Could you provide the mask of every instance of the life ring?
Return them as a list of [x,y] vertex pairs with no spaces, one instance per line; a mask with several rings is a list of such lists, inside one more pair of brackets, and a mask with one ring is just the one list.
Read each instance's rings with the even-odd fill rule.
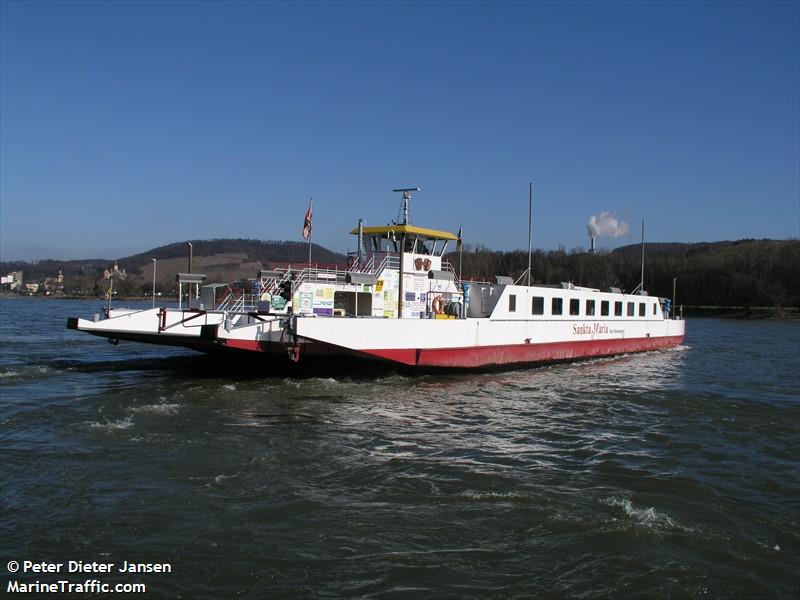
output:
[[431,307],[432,311],[437,314],[442,314],[444,310],[444,302],[441,296],[437,296],[437,297],[433,299]]

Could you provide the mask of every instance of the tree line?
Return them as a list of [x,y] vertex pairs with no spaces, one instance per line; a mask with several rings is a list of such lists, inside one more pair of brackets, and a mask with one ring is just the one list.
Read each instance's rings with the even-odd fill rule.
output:
[[[677,303],[694,306],[789,307],[800,307],[800,240],[741,240],[740,241],[691,244],[645,244],[644,289],[651,295],[671,298],[676,277]],[[557,284],[565,282],[602,289],[614,287],[630,292],[636,288],[641,278],[641,245],[633,245],[593,254],[580,250],[534,251],[531,258],[532,282],[543,284]],[[462,278],[491,280],[496,274],[525,279],[528,263],[528,251],[520,250],[507,252],[493,251],[482,246],[471,247],[465,246],[461,252]],[[446,257],[458,271],[459,252],[453,252]]]

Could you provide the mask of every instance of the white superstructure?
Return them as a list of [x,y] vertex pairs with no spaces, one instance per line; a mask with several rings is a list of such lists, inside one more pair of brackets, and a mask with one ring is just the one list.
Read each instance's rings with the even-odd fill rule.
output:
[[[299,362],[343,358],[386,362],[409,367],[436,368],[466,368],[559,361],[658,349],[683,343],[685,322],[673,315],[667,299],[580,287],[567,282],[557,286],[518,285],[508,278],[497,277],[495,282],[463,282],[444,257],[450,243],[458,240],[452,233],[405,224],[356,228],[351,233],[359,235],[359,248],[346,267],[328,268],[292,265],[260,273],[250,286],[238,290],[218,284],[203,285],[203,275],[179,274],[179,307],[108,311],[103,320],[70,319],[68,327],[112,339],[185,346],[204,351],[254,352],[263,354],[266,360]],[[184,303],[183,285],[190,291]]]

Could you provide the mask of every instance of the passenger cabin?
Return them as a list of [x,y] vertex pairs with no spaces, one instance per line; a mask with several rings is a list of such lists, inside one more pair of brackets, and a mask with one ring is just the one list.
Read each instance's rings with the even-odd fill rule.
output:
[[457,241],[457,236],[447,232],[405,224],[355,228],[351,233],[359,237],[357,252],[352,255],[346,273],[328,278],[323,273],[310,274],[294,288],[293,307],[295,313],[323,316],[344,316],[401,318],[454,318],[462,315],[463,297],[453,268],[443,257],[450,242]]
[[612,287],[607,293],[597,289],[578,286],[565,281],[559,286],[551,285],[518,286],[499,281],[494,284],[465,284],[467,316],[477,318],[490,318],[494,320],[604,320],[661,320],[669,317],[671,306],[670,300],[649,296],[645,291],[634,294],[625,294],[620,290]]

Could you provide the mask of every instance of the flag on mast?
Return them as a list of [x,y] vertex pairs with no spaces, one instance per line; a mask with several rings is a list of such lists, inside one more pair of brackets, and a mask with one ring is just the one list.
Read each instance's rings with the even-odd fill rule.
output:
[[312,230],[312,210],[313,202],[310,202],[307,210],[305,216],[303,228],[302,233],[304,240],[309,240]]
[[461,249],[462,245],[462,240],[463,226],[460,226],[457,237],[457,248]]

